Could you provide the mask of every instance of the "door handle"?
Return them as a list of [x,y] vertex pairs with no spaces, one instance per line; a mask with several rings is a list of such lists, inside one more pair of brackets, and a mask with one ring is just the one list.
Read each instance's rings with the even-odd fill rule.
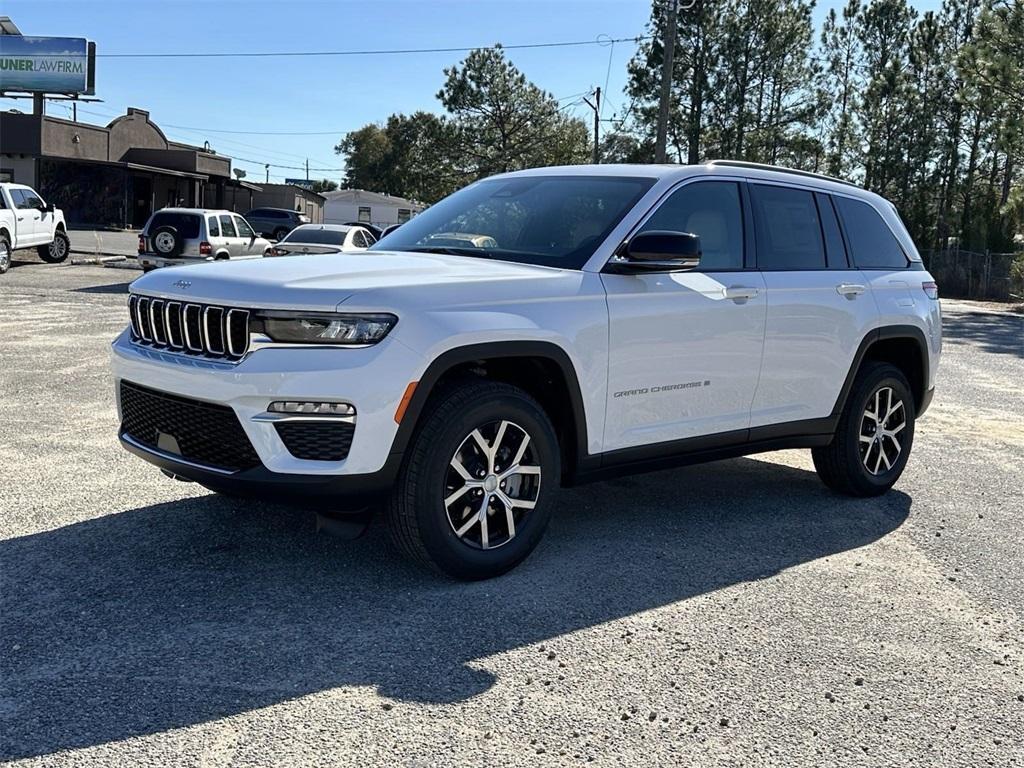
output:
[[752,287],[739,285],[735,285],[724,288],[724,294],[725,298],[738,302],[749,300],[758,296],[759,291],[756,287]]
[[853,284],[843,283],[836,286],[837,293],[851,300],[864,293],[866,289],[866,286],[859,284]]
[[24,216],[20,216],[16,218],[18,221],[22,221],[24,220]]

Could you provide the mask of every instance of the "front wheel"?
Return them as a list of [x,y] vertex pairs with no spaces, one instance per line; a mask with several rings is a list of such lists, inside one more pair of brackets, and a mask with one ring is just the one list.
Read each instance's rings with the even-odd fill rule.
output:
[[288,234],[289,230],[282,228],[280,228],[273,232],[273,240],[280,241]]
[[0,235],[0,274],[6,273],[10,267],[12,262],[12,253],[10,243],[5,235]]
[[557,439],[549,418],[537,402],[525,392],[502,382],[469,381],[441,393],[431,402],[413,440],[384,515],[394,542],[410,559],[461,580],[479,580],[503,574],[525,559],[537,545],[550,518],[550,500],[560,479],[560,463]]
[[908,460],[914,436],[916,406],[907,380],[902,371],[890,364],[874,362],[866,365],[858,374],[844,408],[831,445],[811,450],[817,474],[828,487],[838,492],[857,497],[877,496],[888,491],[900,477]]
[[70,240],[67,234],[61,230],[57,230],[54,234],[52,242],[46,245],[39,246],[38,251],[40,258],[44,261],[50,263],[59,263],[63,262],[67,259],[70,252]]

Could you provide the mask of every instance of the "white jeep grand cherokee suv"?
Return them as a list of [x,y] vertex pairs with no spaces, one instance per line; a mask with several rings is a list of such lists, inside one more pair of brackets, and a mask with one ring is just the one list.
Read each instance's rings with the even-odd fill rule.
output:
[[899,479],[910,454],[915,422],[931,401],[941,343],[937,289],[891,203],[860,188],[816,175],[730,161],[699,166],[582,166],[539,169],[496,176],[464,188],[406,223],[364,253],[274,259],[155,272],[132,283],[129,327],[112,344],[123,446],[168,473],[220,492],[309,499],[354,512],[381,498],[394,540],[409,556],[457,578],[480,579],[507,571],[531,553],[545,529],[558,485],[783,448],[809,448],[822,481],[836,491],[861,497],[883,493]]

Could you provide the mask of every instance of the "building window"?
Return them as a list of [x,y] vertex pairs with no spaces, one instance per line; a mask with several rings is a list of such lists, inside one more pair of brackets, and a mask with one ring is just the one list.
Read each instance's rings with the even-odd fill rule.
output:
[[358,221],[361,223],[371,223],[371,208],[368,206],[360,206],[358,209]]
[[7,183],[14,182],[14,174],[13,169],[9,168],[0,168],[0,183]]
[[397,223],[402,224],[408,221],[411,217],[411,210],[399,208],[398,211]]

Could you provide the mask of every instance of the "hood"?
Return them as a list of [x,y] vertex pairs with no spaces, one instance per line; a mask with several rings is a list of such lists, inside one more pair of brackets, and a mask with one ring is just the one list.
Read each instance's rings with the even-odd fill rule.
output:
[[[521,281],[541,283],[559,282],[574,274],[576,284],[581,274],[558,269],[464,256],[383,251],[277,257],[240,261],[219,261],[155,270],[132,282],[131,291],[181,300],[254,308],[334,310],[340,303],[396,310],[404,307],[387,305],[411,300],[417,305],[450,303],[455,296],[466,297],[478,295],[484,284],[505,284],[516,296],[536,295],[533,288],[522,287]],[[498,299],[506,290],[484,292]]]

